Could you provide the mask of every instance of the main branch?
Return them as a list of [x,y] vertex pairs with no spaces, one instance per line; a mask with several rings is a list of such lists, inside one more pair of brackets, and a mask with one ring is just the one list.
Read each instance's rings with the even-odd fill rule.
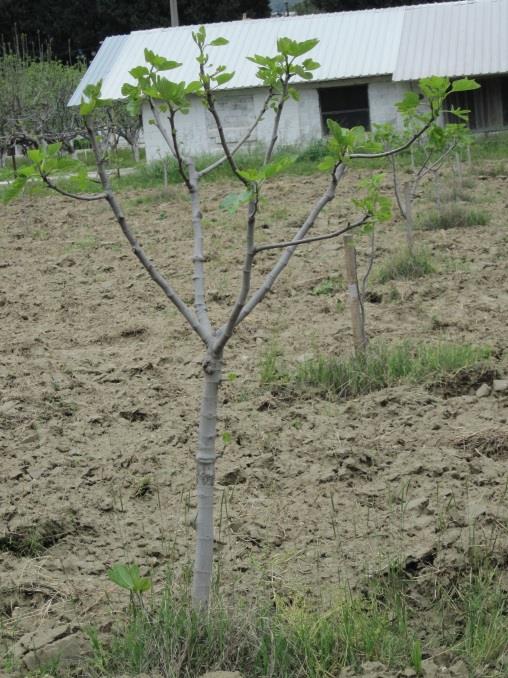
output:
[[210,336],[201,325],[191,309],[187,306],[145,253],[140,243],[135,237],[111,188],[110,182],[104,167],[104,159],[101,155],[92,125],[89,120],[86,120],[86,126],[91,142],[97,165],[99,175],[107,200],[122,231],[132,248],[133,252],[144,267],[152,279],[162,290],[167,297],[171,301],[202,340],[205,345],[209,344]]

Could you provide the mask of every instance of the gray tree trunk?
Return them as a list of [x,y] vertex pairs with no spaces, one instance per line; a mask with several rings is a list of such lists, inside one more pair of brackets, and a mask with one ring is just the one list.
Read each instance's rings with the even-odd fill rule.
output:
[[413,220],[412,208],[413,194],[410,182],[407,182],[404,186],[404,196],[405,218],[405,231],[407,247],[411,256],[414,252],[414,243]]
[[216,458],[215,447],[217,424],[218,392],[221,381],[222,363],[222,355],[217,357],[207,353],[204,363],[204,385],[200,417],[198,445],[196,457],[197,483],[197,494],[196,549],[192,589],[192,596],[193,606],[198,609],[206,608],[208,604],[212,577],[214,537],[214,496],[215,462]]

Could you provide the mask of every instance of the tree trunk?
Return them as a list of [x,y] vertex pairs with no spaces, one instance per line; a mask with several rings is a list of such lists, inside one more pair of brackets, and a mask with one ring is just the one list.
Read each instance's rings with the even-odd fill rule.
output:
[[140,155],[139,144],[138,139],[134,140],[131,146],[132,151],[133,155],[133,160],[134,158],[135,163],[139,163],[140,159]]
[[414,239],[413,226],[412,203],[413,197],[410,182],[407,182],[404,186],[405,219],[405,231],[407,247],[410,255],[412,256],[414,252]]
[[195,609],[207,609],[212,579],[213,557],[214,527],[213,511],[214,501],[215,463],[216,456],[215,449],[217,422],[218,392],[221,380],[222,362],[222,355],[218,356],[207,354],[203,365],[204,371],[204,386],[200,418],[198,447],[196,456],[197,490],[196,553],[195,557],[192,590],[192,601]]

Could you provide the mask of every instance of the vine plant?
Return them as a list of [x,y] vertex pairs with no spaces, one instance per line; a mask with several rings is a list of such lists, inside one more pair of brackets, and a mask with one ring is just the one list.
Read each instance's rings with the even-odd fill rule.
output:
[[[30,181],[36,178],[43,181],[47,187],[66,196],[88,201],[106,200],[134,254],[150,276],[201,340],[204,350],[202,362],[203,386],[196,457],[197,493],[196,547],[192,588],[193,604],[198,609],[206,609],[209,601],[213,562],[214,523],[213,519],[218,395],[222,373],[225,347],[239,325],[267,295],[300,246],[334,238],[353,230],[371,231],[375,223],[387,220],[390,215],[389,200],[380,194],[378,177],[374,177],[367,185],[364,197],[354,200],[358,213],[353,220],[330,233],[309,235],[320,213],[335,198],[338,186],[345,173],[356,159],[389,157],[405,150],[433,124],[453,87],[445,78],[433,79],[426,92],[427,108],[425,115],[419,111],[420,100],[407,95],[402,104],[408,114],[418,120],[419,128],[395,148],[385,149],[361,127],[346,129],[332,121],[328,121],[327,153],[319,167],[328,174],[328,186],[312,206],[295,234],[280,242],[258,244],[256,237],[256,222],[263,185],[292,161],[286,157],[273,159],[285,105],[289,98],[298,99],[298,91],[293,84],[294,79],[310,80],[319,65],[306,55],[316,46],[317,40],[312,39],[299,42],[286,37],[279,38],[275,56],[255,55],[249,58],[257,67],[257,76],[266,93],[264,104],[244,137],[234,146],[228,143],[217,107],[217,90],[235,75],[224,66],[212,66],[209,51],[228,43],[223,37],[208,41],[205,28],[201,27],[192,35],[197,51],[197,79],[191,82],[171,81],[164,74],[182,65],[145,49],[146,63],[130,70],[136,84],[124,84],[122,91],[133,114],[146,104],[151,108],[153,119],[176,162],[183,182],[190,196],[194,240],[193,253],[194,309],[187,305],[169,280],[151,259],[135,236],[106,172],[107,151],[95,131],[94,116],[111,103],[101,98],[101,83],[87,86],[80,111],[83,116],[96,160],[102,192],[93,194],[72,194],[60,187],[49,175],[59,166],[59,144],[54,144],[28,152],[32,164],[22,169],[8,191],[7,198],[12,198]],[[227,209],[245,209],[243,264],[238,294],[222,325],[214,327],[209,319],[205,281],[205,259],[202,213],[200,202],[200,180],[223,163],[228,163],[242,190],[226,197],[224,203]],[[222,156],[200,171],[181,143],[178,132],[178,118],[190,110],[192,97],[198,97],[209,112],[217,128],[222,148]],[[235,156],[265,116],[271,116],[272,130],[263,161],[256,169],[243,170]],[[254,260],[270,250],[281,250],[280,256],[260,285],[253,290],[252,272]]]

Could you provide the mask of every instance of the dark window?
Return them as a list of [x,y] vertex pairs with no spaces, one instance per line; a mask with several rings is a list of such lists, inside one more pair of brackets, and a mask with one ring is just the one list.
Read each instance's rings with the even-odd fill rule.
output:
[[319,89],[319,95],[323,129],[325,133],[327,130],[326,120],[330,118],[334,120],[344,127],[350,128],[354,126],[361,125],[368,129],[370,126],[370,121],[368,97],[368,89],[367,85],[329,88],[323,88]]
[[[448,104],[469,110],[469,126],[474,130],[481,130],[498,129],[504,126],[508,126],[508,76],[481,79],[477,79],[481,89],[449,95]],[[446,117],[448,122],[458,122],[455,116],[448,114]]]

